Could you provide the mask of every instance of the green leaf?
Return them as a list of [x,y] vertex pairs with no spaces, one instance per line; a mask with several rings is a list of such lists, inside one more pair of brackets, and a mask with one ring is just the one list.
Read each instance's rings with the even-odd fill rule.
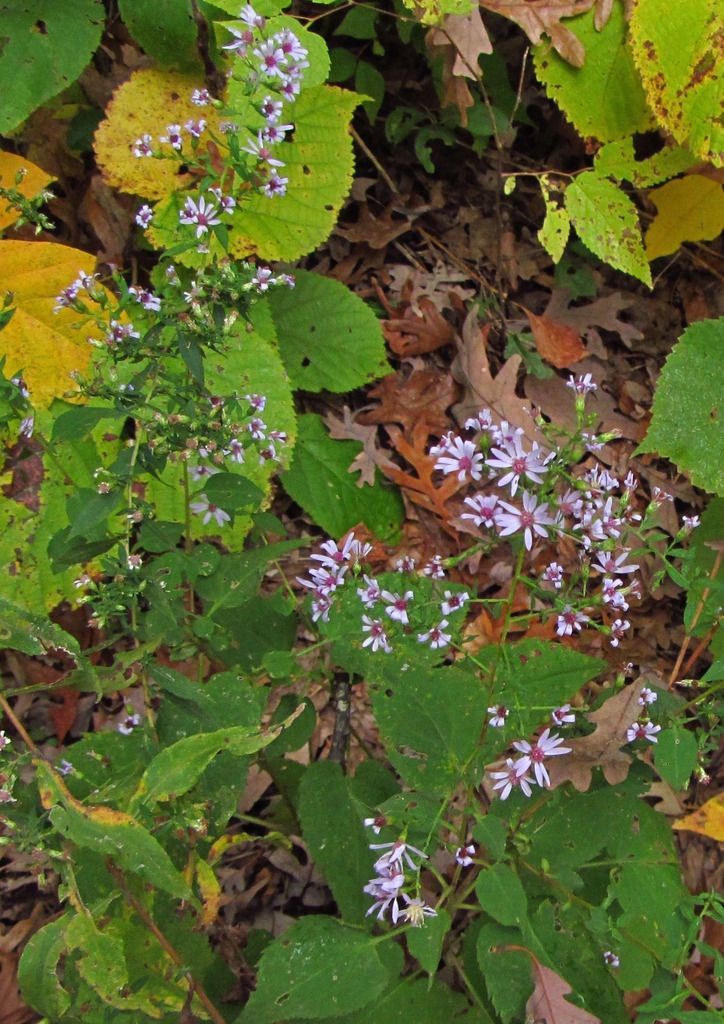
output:
[[381,959],[374,939],[358,929],[352,929],[331,918],[319,915],[306,917],[298,921],[263,952],[260,962],[256,988],[235,1024],[272,1024],[297,1018],[327,1019],[350,1013],[376,1001],[388,983],[389,973]]
[[[446,985],[437,981],[401,977],[370,1005],[338,1020],[335,1024],[420,1024],[438,1024],[449,1021],[455,1024],[490,1024],[490,1018],[482,1011],[470,1006],[462,994],[453,991]],[[427,919],[423,932],[429,925],[431,919]],[[413,932],[407,931],[408,937]]]
[[540,183],[546,210],[544,222],[538,233],[538,239],[556,264],[561,260],[570,234],[570,219],[567,212],[551,194],[551,189],[547,176],[540,177]]
[[214,503],[231,513],[253,506],[258,505],[263,497],[263,491],[249,480],[237,473],[220,472],[206,479],[203,488],[210,502]]
[[363,106],[370,124],[374,123],[384,100],[385,92],[385,80],[382,74],[372,64],[363,60],[358,62],[356,69],[354,82],[356,91],[361,95],[369,98],[364,101]]
[[294,289],[275,289],[268,299],[279,342],[279,349],[293,387],[315,392],[325,389],[334,392],[350,391],[391,371],[385,355],[385,345],[379,321],[370,308],[346,286],[330,278],[304,271],[295,271],[296,285]]
[[122,18],[131,34],[149,56],[163,66],[186,70],[200,69],[201,63],[197,46],[197,31],[193,16],[191,0],[119,0],[119,10]]
[[654,754],[654,761],[656,769],[663,778],[676,790],[685,789],[697,763],[698,755],[698,746],[695,734],[688,730],[674,727],[662,731],[659,735]]
[[[108,419],[125,417],[126,414],[113,408],[106,408],[91,406],[73,406],[58,415],[53,424],[52,437],[52,442],[67,441],[76,441],[80,437],[86,436],[99,422]],[[62,407],[60,401],[57,407]]]
[[210,575],[199,579],[196,584],[196,590],[205,601],[205,611],[209,614],[221,608],[235,608],[254,598],[266,570],[275,560],[305,544],[300,540],[292,540],[249,549],[239,553],[222,556],[218,569]]
[[602,176],[629,181],[639,188],[653,186],[687,170],[695,164],[696,160],[687,149],[677,146],[666,146],[654,155],[643,160],[637,160],[635,156],[633,138],[630,137],[606,144],[599,150],[594,159],[595,170]]
[[234,212],[230,234],[232,252],[236,257],[254,253],[267,260],[295,260],[313,250],[329,236],[351,185],[354,163],[351,137],[348,130],[351,115],[361,98],[357,94],[326,85],[319,85],[303,90],[295,103],[293,113],[295,131],[293,140],[284,146],[284,176],[289,178],[287,194],[272,200],[263,195],[254,195],[238,205]]
[[175,550],[183,533],[183,526],[179,523],[159,521],[154,519],[145,521],[141,526],[137,538],[139,546],[150,553],[159,553]]
[[452,921],[447,909],[441,908],[434,917],[427,917],[422,927],[409,929],[406,933],[407,946],[409,951],[417,960],[431,978],[437,973],[445,937],[450,929]]
[[222,729],[211,733],[200,733],[180,740],[162,750],[153,760],[146,770],[138,788],[133,804],[137,806],[141,802],[150,806],[158,802],[175,799],[185,793],[194,786],[203,772],[217,754],[224,750],[236,757],[256,752],[271,743],[297,715],[292,715],[282,724],[264,733],[250,727],[240,726]]
[[20,124],[38,107],[72,84],[89,61],[99,43],[105,20],[102,0],[65,0],[61,5],[54,0],[6,0],[0,3],[0,23],[3,37],[0,49],[0,93],[4,97],[0,114],[0,134],[6,134]]
[[125,997],[123,991],[128,982],[128,973],[126,967],[123,942],[118,935],[114,935],[109,929],[102,930],[97,927],[89,913],[79,913],[71,920],[67,927],[65,935],[67,948],[82,952],[77,965],[80,974],[102,1000],[120,1008],[133,1008],[124,1001]]
[[72,919],[72,914],[67,913],[45,925],[32,935],[24,949],[18,965],[18,980],[24,1000],[40,1014],[52,1020],[62,1017],[70,1007],[71,997],[63,987],[57,974],[57,967],[65,948],[65,931]]
[[714,320],[701,320],[690,325],[682,335],[663,367],[654,398],[653,413],[647,436],[639,447],[638,452],[656,452],[670,459],[682,470],[689,474],[694,484],[717,494],[724,495],[724,462],[720,456],[724,446],[724,404],[722,400],[722,381],[724,377],[724,317]]
[[506,864],[497,864],[482,871],[476,883],[475,891],[481,906],[490,916],[503,925],[521,925],[527,917],[527,898],[517,874]]
[[678,908],[684,904],[687,897],[678,866],[656,865],[655,870],[648,863],[630,863],[624,865],[618,878],[610,890],[610,896],[616,899],[623,909],[623,913],[617,921],[617,927],[630,936],[645,936],[647,949],[666,965],[672,967],[676,964],[685,938],[687,927]]
[[592,9],[566,22],[566,29],[574,33],[585,48],[585,62],[581,68],[575,67],[565,60],[547,43],[534,47],[535,71],[549,95],[558,105],[579,133],[606,142],[647,130],[651,125],[651,117],[643,88],[627,43],[626,21],[622,5],[615,3],[605,29],[599,32],[594,25],[595,13]]
[[35,764],[43,806],[50,811],[50,820],[59,833],[77,845],[110,857],[123,869],[144,879],[156,887],[179,899],[193,899],[192,893],[187,882],[174,866],[168,855],[155,838],[133,818],[123,812],[106,807],[87,807],[72,798],[59,781],[50,767],[40,760]]
[[630,32],[633,54],[645,88],[649,104],[664,127],[674,138],[702,160],[721,167],[724,160],[724,127],[721,116],[721,99],[724,86],[724,62],[721,58],[721,41],[724,30],[724,16],[719,0],[690,0],[685,4],[668,5],[664,17],[659,0],[638,0],[631,12]]
[[472,831],[472,838],[483,846],[487,854],[494,860],[499,860],[504,855],[508,837],[508,830],[504,822],[489,813],[476,823]]
[[565,191],[565,205],[571,221],[583,243],[596,255],[616,269],[629,273],[651,287],[652,283],[650,268],[645,256],[636,208],[629,198],[611,181],[598,175],[595,170],[588,170],[577,176]]
[[362,922],[371,900],[361,889],[373,873],[374,853],[368,849],[368,838],[363,827],[358,809],[351,797],[349,781],[338,765],[327,760],[309,764],[303,776],[299,793],[298,812],[305,841],[331,889],[343,919],[353,922]]
[[32,655],[42,655],[52,650],[59,650],[71,656],[77,664],[81,663],[83,657],[77,640],[60,627],[43,616],[36,615],[0,597],[0,646]]
[[531,960],[528,954],[517,950],[505,950],[506,945],[521,945],[521,935],[519,931],[504,927],[492,922],[485,922],[477,935],[476,948],[477,959],[490,998],[504,1024],[525,1019],[525,1006],[534,989]]
[[361,444],[355,441],[341,441],[330,438],[321,418],[315,414],[305,414],[299,418],[299,437],[292,464],[281,480],[285,490],[331,537],[339,537],[361,521],[381,540],[390,542],[396,537],[404,515],[402,501],[397,490],[377,482],[371,487],[358,488],[349,472],[350,464],[361,450]]

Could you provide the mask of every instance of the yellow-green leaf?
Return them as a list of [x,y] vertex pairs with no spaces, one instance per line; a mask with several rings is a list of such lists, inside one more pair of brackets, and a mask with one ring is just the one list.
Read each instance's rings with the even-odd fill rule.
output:
[[699,808],[688,815],[674,822],[674,829],[693,831],[720,842],[724,842],[724,792],[712,798]]
[[9,377],[21,372],[30,391],[32,404],[40,408],[47,407],[55,397],[72,397],[77,395],[77,385],[70,375],[74,371],[84,371],[90,362],[92,351],[87,339],[98,331],[93,326],[81,324],[78,314],[67,308],[54,313],[56,296],[81,273],[92,274],[95,261],[89,254],[76,249],[49,242],[2,240],[0,244],[0,294],[12,293],[15,312],[8,325],[0,333],[0,354],[8,357],[3,371]]
[[703,175],[693,174],[670,182],[650,192],[647,197],[655,203],[658,212],[648,230],[645,238],[646,254],[649,260],[675,252],[681,244],[688,241],[709,240],[717,237],[724,228],[724,191],[720,183]]

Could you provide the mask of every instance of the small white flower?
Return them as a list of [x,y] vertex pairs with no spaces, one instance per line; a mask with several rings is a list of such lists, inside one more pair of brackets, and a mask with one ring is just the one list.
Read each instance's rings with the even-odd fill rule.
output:
[[463,867],[467,867],[473,864],[473,858],[477,852],[474,844],[470,844],[464,847],[460,847],[456,850],[455,857],[456,862]]
[[438,625],[433,627],[427,633],[418,634],[418,642],[423,643],[428,643],[433,650],[447,646],[451,640],[451,634],[443,632],[448,625],[448,620],[443,618]]
[[148,134],[144,134],[134,142],[132,149],[133,155],[137,158],[150,157],[153,155],[152,136]]
[[210,228],[221,223],[217,215],[219,211],[215,205],[206,201],[202,195],[196,202],[192,197],[187,198],[179,214],[179,220],[181,224],[196,226],[196,237],[200,238],[208,232]]
[[473,442],[464,440],[456,436],[448,443],[444,454],[439,455],[433,467],[447,474],[456,473],[458,481],[463,482],[467,479],[480,480],[482,476],[483,457]]
[[504,705],[488,706],[487,711],[490,716],[489,725],[494,728],[501,728],[505,726],[506,720],[510,713],[509,709]]
[[633,742],[638,739],[644,739],[657,744],[657,733],[662,730],[660,725],[655,725],[650,721],[642,722],[638,721],[629,726],[626,735],[627,742]]
[[514,788],[519,787],[526,797],[530,797],[534,780],[526,774],[527,765],[523,767],[520,761],[515,762],[509,758],[505,762],[506,766],[505,770],[489,772],[492,779],[497,780],[493,786],[493,790],[500,790],[501,800],[506,800]]
[[160,137],[160,142],[167,143],[179,152],[182,148],[183,142],[181,131],[182,132],[181,126],[177,124],[173,124],[166,127],[167,135]]
[[381,597],[381,590],[377,581],[363,574],[364,587],[357,588],[357,593],[364,606],[369,609],[373,607]]
[[496,522],[496,509],[498,504],[498,500],[497,496],[487,496],[480,494],[464,498],[464,503],[473,511],[462,513],[460,518],[464,520],[470,520],[478,527],[484,526],[488,528],[494,527]]
[[196,119],[189,119],[184,123],[184,127],[189,134],[196,139],[200,138],[206,128],[207,123],[204,118],[200,118]]
[[611,624],[610,631],[610,643],[612,647],[618,647],[621,640],[631,625],[629,621],[618,618]]
[[407,610],[409,603],[413,597],[413,591],[409,590],[402,595],[385,590],[380,594],[387,605],[384,612],[394,621],[400,622],[403,625],[407,625],[409,621]]
[[134,222],[144,230],[148,228],[152,221],[153,217],[153,211],[149,205],[145,204],[137,211]]
[[553,584],[556,589],[560,589],[562,586],[564,575],[564,569],[555,561],[549,564],[541,575],[541,578]]
[[524,542],[527,550],[531,550],[534,534],[544,538],[548,538],[548,527],[555,527],[554,518],[548,514],[548,503],[539,504],[537,499],[532,493],[522,492],[523,509],[519,508],[501,500],[500,505],[507,511],[498,513],[495,521],[500,537],[508,536],[520,530],[524,530]]
[[698,515],[688,516],[684,515],[682,518],[682,526],[687,532],[691,532],[696,528],[700,526],[700,518]]
[[445,571],[442,556],[436,555],[422,567],[422,575],[435,579],[445,579]]
[[657,693],[649,687],[643,687],[639,696],[638,701],[639,705],[646,706],[654,703],[657,701],[658,697]]
[[363,825],[372,829],[375,834],[379,835],[382,829],[387,823],[387,819],[383,816],[378,816],[376,817],[370,817],[363,819]]
[[569,636],[573,635],[574,630],[579,632],[584,624],[590,620],[588,616],[583,613],[574,611],[570,605],[566,605],[557,618],[557,624],[556,633],[559,637],[568,635]]
[[282,196],[287,192],[288,178],[282,177],[275,172],[272,172],[263,187],[262,191],[268,198],[272,198],[276,196]]
[[204,107],[210,103],[212,98],[207,88],[203,88],[201,89],[194,89],[191,95],[191,101],[195,106]]
[[465,591],[455,592],[444,590],[444,600],[441,604],[441,611],[444,616],[452,614],[463,608],[469,599],[469,594]]
[[140,724],[141,720],[140,714],[136,713],[129,714],[118,723],[116,727],[117,731],[124,735],[129,735],[133,732],[134,728]]
[[571,374],[565,385],[580,395],[584,395],[597,390],[597,386],[593,381],[591,373],[576,377]]
[[491,409],[485,408],[480,410],[476,416],[468,418],[464,424],[464,428],[481,432],[490,430],[493,424]]
[[566,724],[571,724],[575,722],[575,713],[571,711],[571,704],[565,704],[551,711],[551,719],[554,725],[560,727]]
[[399,559],[395,563],[395,570],[400,573],[406,574],[413,573],[416,567],[416,561],[413,557],[406,555]]
[[406,893],[402,893],[402,897],[407,905],[401,915],[403,920],[415,927],[422,927],[426,916],[437,916],[437,911],[428,905],[419,897],[411,898]]
[[6,735],[4,730],[0,730],[0,751],[4,750],[4,749],[10,745],[11,741]]
[[427,855],[421,850],[402,840],[377,844],[369,844],[370,850],[386,850],[375,863],[375,871],[380,874],[392,867],[401,868],[403,860],[412,871],[419,871],[419,865],[412,859],[412,853],[423,860],[427,860]]
[[521,771],[527,771],[529,767],[533,766],[536,782],[542,787],[550,787],[550,778],[543,762],[547,757],[564,755],[571,752],[571,748],[560,746],[564,741],[562,737],[550,733],[550,729],[546,728],[532,745],[527,741],[517,741],[513,743],[513,747],[524,755],[516,762]]
[[363,647],[370,647],[372,652],[376,652],[380,649],[386,653],[391,653],[392,649],[383,624],[382,620],[378,619],[373,619],[366,615],[362,615],[362,631],[369,634],[362,644]]
[[190,503],[190,509],[195,514],[203,516],[203,524],[206,525],[213,519],[220,527],[231,521],[231,516],[225,511],[215,504],[210,502],[205,494],[201,494],[199,500]]
[[603,958],[606,965],[614,969],[620,967],[620,960],[618,956],[611,951],[605,951],[603,954]]

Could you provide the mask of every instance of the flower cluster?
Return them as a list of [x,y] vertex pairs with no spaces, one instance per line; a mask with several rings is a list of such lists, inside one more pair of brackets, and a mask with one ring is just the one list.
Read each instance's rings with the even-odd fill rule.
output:
[[[419,879],[420,866],[413,860],[413,855],[423,860],[428,858],[426,854],[400,838],[398,841],[370,844],[370,850],[384,850],[374,864],[375,876],[363,887],[363,891],[374,899],[366,915],[376,913],[377,919],[382,921],[388,909],[393,925],[401,921],[416,927],[422,926],[426,916],[436,916],[437,912],[418,896],[411,897],[405,889],[406,881],[405,868],[412,870]],[[379,833],[379,827],[373,825],[375,831]],[[366,819],[372,823],[377,819]]]
[[[519,788],[526,797],[530,797],[534,784],[547,789],[550,785],[550,778],[544,762],[547,758],[564,755],[571,752],[571,748],[560,745],[564,742],[561,737],[551,733],[547,727],[533,743],[522,740],[513,742],[513,748],[522,755],[516,759],[507,758],[504,769],[490,772],[491,777],[494,781],[493,789],[500,792],[501,799],[506,800],[513,790]],[[532,769],[534,777],[529,774]]]

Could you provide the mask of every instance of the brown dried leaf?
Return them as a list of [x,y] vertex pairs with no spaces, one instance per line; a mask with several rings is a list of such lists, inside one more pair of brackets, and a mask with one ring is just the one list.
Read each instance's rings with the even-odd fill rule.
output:
[[626,343],[641,340],[644,336],[638,328],[628,322],[621,320],[619,313],[633,305],[633,297],[623,297],[618,291],[582,306],[570,307],[571,297],[566,289],[554,289],[543,315],[577,330],[584,338],[596,327],[615,333]]
[[423,315],[417,315],[409,308],[401,318],[392,318],[382,323],[383,333],[393,352],[402,358],[429,353],[454,342],[455,338],[454,328],[440,313],[431,299],[423,297],[418,302]]
[[615,785],[626,779],[632,757],[619,748],[626,742],[626,730],[639,716],[641,709],[638,699],[645,682],[642,677],[638,681],[607,700],[599,709],[584,716],[597,727],[591,735],[567,741],[572,751],[569,755],[557,759],[550,766],[551,789],[566,781],[571,781],[576,789],[584,793],[591,785],[593,767],[601,767],[608,784]]
[[585,49],[575,34],[560,23],[561,18],[572,17],[590,10],[596,0],[480,0],[480,6],[499,14],[518,24],[528,36],[533,44],[538,44],[545,34],[550,38],[553,46],[562,58],[576,67],[582,67],[585,57]]
[[403,219],[393,220],[393,212],[398,212],[393,201],[378,217],[373,216],[366,201],[359,209],[359,216],[357,222],[350,224],[338,225],[335,230],[335,234],[352,242],[363,242],[375,249],[384,249],[390,241],[410,230],[414,216],[408,215]]
[[383,469],[390,464],[390,460],[377,443],[377,425],[362,425],[353,416],[348,406],[343,407],[343,419],[332,413],[328,413],[324,418],[331,437],[335,439],[346,439],[358,441],[363,444],[363,449],[355,458],[348,469],[350,473],[360,472],[357,487],[375,484],[375,467]]
[[545,316],[538,316],[526,309],[537,350],[543,359],[558,369],[566,368],[571,366],[586,356],[586,349],[582,343],[580,335],[574,328]]
[[458,354],[451,367],[452,376],[466,389],[462,401],[453,407],[453,413],[458,423],[463,424],[465,419],[476,414],[483,407],[490,407],[497,417],[522,428],[530,440],[541,440],[531,417],[528,404],[516,395],[517,374],[522,360],[519,356],[512,356],[505,363],[496,377],[492,376],[487,354],[487,342],[492,324],[480,325],[475,311],[471,311],[462,327],[462,338],[458,342]]
[[596,0],[595,6],[594,23],[596,31],[601,31],[605,26],[610,18],[613,8],[614,0]]
[[535,988],[526,1005],[526,1019],[533,1021],[544,1021],[548,1024],[601,1024],[600,1018],[596,1017],[587,1011],[574,1005],[565,998],[572,990],[569,984],[551,969],[541,964],[533,954],[529,953],[533,967]]
[[429,46],[438,47],[452,46],[456,54],[451,71],[452,75],[476,80],[480,78],[479,59],[480,54],[490,54],[494,51],[492,44],[481,18],[479,8],[475,7],[468,15],[447,15],[439,26],[434,27],[429,33],[427,42]]
[[386,376],[368,392],[369,397],[382,403],[358,413],[357,422],[361,424],[379,424],[400,423],[408,433],[419,420],[423,420],[429,435],[438,439],[450,427],[446,411],[459,396],[459,390],[448,374],[426,369],[417,371],[409,375],[403,372]]

